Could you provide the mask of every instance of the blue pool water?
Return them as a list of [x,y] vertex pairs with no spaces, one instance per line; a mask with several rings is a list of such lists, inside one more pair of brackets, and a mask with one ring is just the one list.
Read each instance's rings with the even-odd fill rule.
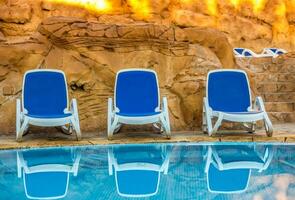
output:
[[125,145],[77,147],[0,151],[0,200],[50,199],[80,200],[153,199],[184,199],[188,200],[193,199],[249,199],[260,200],[265,199],[269,200],[276,199],[280,200],[289,199],[295,199],[295,145],[280,145],[245,143],[241,144],[233,143],[222,143],[217,145],[203,144],[185,144]]

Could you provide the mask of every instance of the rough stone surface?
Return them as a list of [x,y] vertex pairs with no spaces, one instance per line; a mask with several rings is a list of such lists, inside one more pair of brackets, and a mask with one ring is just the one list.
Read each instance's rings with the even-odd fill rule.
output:
[[[38,32],[29,38],[18,41],[2,42],[0,46],[1,66],[2,71],[0,75],[3,79],[1,83],[4,92],[1,98],[0,118],[6,118],[6,131],[13,132],[14,116],[8,118],[4,110],[13,109],[15,105],[14,99],[21,95],[21,82],[24,72],[29,69],[42,68],[57,68],[66,72],[70,96],[78,98],[81,124],[84,131],[105,130],[106,126],[107,98],[113,95],[115,75],[118,70],[126,68],[147,68],[154,69],[158,74],[162,96],[167,96],[169,100],[171,123],[174,130],[194,130],[201,125],[202,99],[204,92],[204,82],[208,70],[222,68],[222,63],[227,63],[232,68],[236,67],[232,53],[231,46],[223,34],[215,30],[195,28],[195,32],[200,34],[193,34],[193,28],[183,30],[184,39],[175,40],[175,33],[177,28],[161,25],[135,23],[128,25],[108,24],[84,20],[79,18],[61,17],[52,17],[43,21],[38,28]],[[9,94],[8,88],[13,91],[15,95]]]
[[268,111],[271,118],[274,123],[283,122],[295,122],[295,53],[290,53],[274,59],[272,58],[241,59],[238,59],[238,65],[252,74],[252,81],[255,82],[256,88],[255,94],[261,96],[265,101],[266,110]]
[[0,1],[0,92],[0,127],[2,133],[13,133],[15,129],[15,99],[21,95],[22,76],[26,70],[40,68],[54,68],[64,70],[67,76],[70,95],[78,99],[79,105],[81,124],[83,131],[106,130],[106,114],[107,98],[113,95],[114,82],[116,71],[125,68],[147,68],[154,69],[159,75],[159,79],[162,96],[167,96],[169,100],[170,117],[173,130],[198,130],[201,124],[202,98],[204,94],[204,85],[207,72],[212,69],[227,68],[241,68],[247,70],[250,77],[253,94],[261,95],[266,101],[266,106],[269,111],[274,122],[295,122],[294,93],[295,54],[290,53],[285,56],[274,59],[263,59],[239,60],[237,65],[232,53],[232,46],[241,46],[251,48],[256,51],[261,51],[262,47],[271,46],[278,46],[290,51],[295,50],[295,18],[288,1],[283,1],[288,8],[284,16],[278,16],[272,10],[277,9],[278,1],[269,0],[262,13],[254,14],[252,9],[248,5],[235,9],[223,0],[218,1],[218,12],[213,13],[200,1],[157,0],[150,0],[149,16],[142,17],[131,5],[126,5],[120,1],[113,1],[113,10],[108,13],[103,13],[90,12],[82,8],[36,0],[11,0],[9,1]]
[[[127,24],[131,24],[137,21],[145,23],[153,23],[163,25],[174,25],[182,27],[194,27],[213,28],[223,32],[227,36],[232,46],[239,46],[251,48],[258,52],[267,46],[276,46],[284,48],[290,51],[295,49],[295,5],[294,1],[286,0],[276,0],[254,1],[247,0],[239,1],[218,0],[212,1],[188,0],[155,0],[133,1],[105,0],[112,4],[112,9],[106,12],[95,12],[78,6],[74,6],[52,3],[56,0],[2,0],[0,3],[0,31],[7,36],[18,36],[29,35],[34,33],[40,22],[49,17],[58,16],[76,17],[91,20],[112,24],[116,23]],[[261,3],[259,9],[252,4]],[[236,2],[240,5],[236,5],[230,2]]]

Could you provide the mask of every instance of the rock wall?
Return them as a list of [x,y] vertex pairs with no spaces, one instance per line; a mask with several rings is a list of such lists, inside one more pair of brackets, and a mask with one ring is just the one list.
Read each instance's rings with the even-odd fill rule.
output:
[[[293,47],[292,32],[288,31],[285,40],[276,40],[273,33],[274,28],[269,21],[259,21],[259,27],[266,26],[270,29],[257,28],[257,19],[249,17],[243,9],[239,12],[234,12],[234,17],[230,19],[225,11],[232,8],[220,5],[218,16],[225,17],[221,18],[203,13],[202,5],[196,2],[193,7],[169,0],[155,1],[152,14],[147,18],[143,18],[136,13],[124,2],[119,5],[125,9],[115,9],[108,15],[95,13],[79,8],[49,3],[46,1],[16,0],[0,1],[0,92],[0,132],[5,134],[14,133],[15,129],[15,99],[21,95],[22,76],[26,70],[40,68],[54,68],[64,70],[67,76],[70,96],[78,99],[82,131],[104,131],[106,127],[107,98],[113,95],[115,75],[118,70],[125,68],[148,68],[153,69],[158,73],[161,92],[162,96],[168,96],[171,123],[173,131],[198,130],[201,124],[202,100],[207,72],[212,69],[225,68],[241,68],[247,70],[251,79],[253,93],[262,95],[267,101],[267,107],[271,112],[272,119],[276,122],[294,122],[294,98],[295,88],[294,73],[295,56],[291,53],[278,59],[238,60],[237,64],[232,54],[232,45],[238,45],[259,49],[264,45],[277,44],[291,51]],[[225,30],[225,26],[220,26],[225,18],[234,24],[228,25],[229,31]],[[286,16],[288,27],[293,26],[293,17]],[[183,15],[175,15],[175,6],[180,10]],[[215,22],[213,26],[208,24],[213,17]],[[243,29],[239,20],[246,21]],[[268,31],[255,34],[262,29]],[[244,35],[256,35],[250,37]]]
[[[259,1],[247,0],[212,0],[208,1],[202,0],[143,0],[139,1],[133,0],[104,0],[102,1],[110,3],[110,8],[105,11],[94,10],[94,6],[90,7],[91,3],[87,6],[71,6],[59,3],[59,4],[51,2],[81,2],[81,0],[0,0],[0,39],[15,36],[28,36],[34,33],[41,22],[48,17],[57,16],[76,17],[96,21],[103,23],[127,23],[131,24],[138,21],[170,26],[189,27],[200,27],[213,28],[223,32],[227,37],[233,46],[239,46],[251,48],[256,51],[260,51],[265,47],[275,46],[284,48],[290,51],[295,49],[295,2],[288,0],[263,0]],[[96,2],[90,0],[87,2]]]
[[240,67],[248,71],[252,75],[252,79],[255,84],[256,94],[262,96],[265,102],[266,109],[269,113],[270,117],[274,123],[281,123],[286,122],[290,123],[295,122],[295,53],[290,53],[283,56],[279,57],[275,59],[271,58],[242,59],[238,59],[237,62]]
[[106,124],[107,98],[113,95],[115,75],[118,70],[126,68],[151,68],[158,72],[162,96],[168,96],[172,124],[174,130],[193,130],[201,125],[202,100],[204,89],[204,82],[208,70],[222,68],[222,65],[235,67],[235,62],[232,53],[231,47],[226,38],[222,33],[212,29],[167,27],[162,25],[135,23],[131,25],[112,25],[66,17],[52,17],[41,23],[36,34],[28,39],[5,42],[0,43],[0,62],[3,78],[1,84],[3,93],[0,110],[2,132],[14,132],[14,115],[15,98],[21,94],[21,82],[24,72],[29,69],[42,68],[57,68],[66,72],[71,96],[78,99],[82,129],[86,131],[105,130]]

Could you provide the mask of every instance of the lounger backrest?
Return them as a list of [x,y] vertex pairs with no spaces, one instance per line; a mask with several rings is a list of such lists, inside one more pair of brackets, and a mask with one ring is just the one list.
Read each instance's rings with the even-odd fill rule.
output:
[[212,71],[208,74],[207,81],[207,96],[209,105],[214,111],[233,112],[247,112],[249,107],[251,106],[251,98],[249,85],[247,76],[245,72],[241,70],[215,70],[217,71]]
[[27,110],[29,114],[36,115],[64,114],[64,109],[68,108],[67,107],[68,102],[67,97],[67,87],[65,77],[61,71],[34,70],[26,73],[24,78],[23,89],[23,94],[24,108]]
[[27,198],[32,199],[52,199],[61,198],[65,196],[67,192],[68,188],[69,174],[68,172],[38,172],[40,173],[36,173],[24,174],[24,181],[26,194]]
[[122,71],[117,74],[115,90],[115,104],[116,108],[118,108],[120,113],[131,114],[151,113],[156,111],[159,106],[159,91],[157,77],[155,72],[150,70],[138,70],[126,70]]

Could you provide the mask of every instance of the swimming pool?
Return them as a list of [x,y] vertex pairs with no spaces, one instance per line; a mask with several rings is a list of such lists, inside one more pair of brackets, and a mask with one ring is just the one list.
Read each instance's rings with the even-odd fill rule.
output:
[[126,199],[238,199],[295,199],[295,145],[266,144],[244,143],[240,144],[236,143],[202,144],[182,143],[178,144],[117,145],[35,149],[0,151],[0,199],[7,200],[38,199],[67,199],[71,200]]

